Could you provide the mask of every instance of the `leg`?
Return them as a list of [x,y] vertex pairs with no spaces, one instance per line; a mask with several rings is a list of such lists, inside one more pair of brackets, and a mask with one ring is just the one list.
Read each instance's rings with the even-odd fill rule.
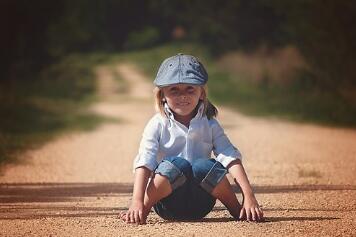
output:
[[199,182],[201,187],[207,192],[217,199],[221,201],[227,208],[230,213],[234,218],[238,219],[241,206],[238,201],[226,176],[227,171],[220,163],[213,159],[201,159],[193,162],[193,173],[195,178]]
[[155,174],[148,186],[145,195],[144,203],[147,214],[154,205],[155,207],[155,212],[163,218],[167,219],[171,219],[175,217],[180,212],[176,210],[181,200],[182,192],[184,193],[186,181],[192,177],[191,167],[190,163],[186,160],[182,158],[178,157],[170,157],[163,160],[159,165],[155,171]]
[[225,175],[224,177],[211,192],[212,195],[223,203],[227,208],[230,213],[235,219],[239,219],[239,218],[241,207],[240,203],[239,203],[235,194],[232,189],[231,185]]
[[149,184],[145,193],[144,202],[145,209],[145,213],[148,215],[149,212],[155,203],[156,203],[160,200],[166,197],[170,194],[172,193],[172,188],[168,178],[164,176],[159,174],[155,174],[153,178],[151,180]]

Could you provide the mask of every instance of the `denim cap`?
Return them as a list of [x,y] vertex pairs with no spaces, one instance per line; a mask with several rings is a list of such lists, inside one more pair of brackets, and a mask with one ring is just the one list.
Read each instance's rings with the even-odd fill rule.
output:
[[156,77],[154,83],[157,87],[161,87],[168,86],[174,84],[186,83],[187,84],[202,85],[206,84],[208,80],[208,75],[204,67],[198,60],[198,59],[193,56],[180,53],[176,55],[168,58],[164,60],[160,66]]

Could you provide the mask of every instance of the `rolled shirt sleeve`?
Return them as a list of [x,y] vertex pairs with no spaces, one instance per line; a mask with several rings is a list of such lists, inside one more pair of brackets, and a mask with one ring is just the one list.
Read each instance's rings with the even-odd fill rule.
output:
[[159,147],[159,142],[161,130],[161,126],[158,115],[151,118],[151,119],[147,124],[144,130],[140,144],[139,150],[134,162],[133,168],[135,169],[142,166],[146,167],[152,171],[156,168],[158,164],[157,161],[157,155]]
[[239,150],[235,147],[234,147],[225,133],[223,129],[220,125],[217,120],[214,119],[212,126],[213,138],[213,151],[217,161],[218,161],[225,167],[226,167],[233,161],[238,159],[242,160],[242,156]]

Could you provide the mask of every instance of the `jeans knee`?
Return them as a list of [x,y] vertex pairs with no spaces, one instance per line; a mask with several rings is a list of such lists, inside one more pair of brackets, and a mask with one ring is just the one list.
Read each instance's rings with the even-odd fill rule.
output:
[[163,159],[165,160],[163,161],[169,161],[171,163],[181,171],[184,175],[188,177],[191,176],[192,172],[192,167],[190,163],[185,159],[180,157],[168,157]]
[[192,177],[191,165],[188,161],[182,158],[178,157],[170,157],[162,160],[162,161],[158,166],[155,171],[156,174],[159,174],[166,177],[169,181],[173,190],[183,185],[186,181]]
[[193,162],[192,167],[193,175],[198,181],[202,181],[206,176],[212,168],[216,162],[214,159],[198,159]]
[[226,168],[219,162],[213,159],[200,159],[193,162],[192,169],[194,178],[199,182],[201,187],[205,190],[210,193],[219,182],[223,179],[227,172]]

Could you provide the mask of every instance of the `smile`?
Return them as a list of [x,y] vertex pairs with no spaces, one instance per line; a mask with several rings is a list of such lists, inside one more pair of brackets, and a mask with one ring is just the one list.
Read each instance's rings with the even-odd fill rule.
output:
[[191,103],[185,102],[181,102],[183,103],[177,103],[178,106],[186,106],[190,104]]

